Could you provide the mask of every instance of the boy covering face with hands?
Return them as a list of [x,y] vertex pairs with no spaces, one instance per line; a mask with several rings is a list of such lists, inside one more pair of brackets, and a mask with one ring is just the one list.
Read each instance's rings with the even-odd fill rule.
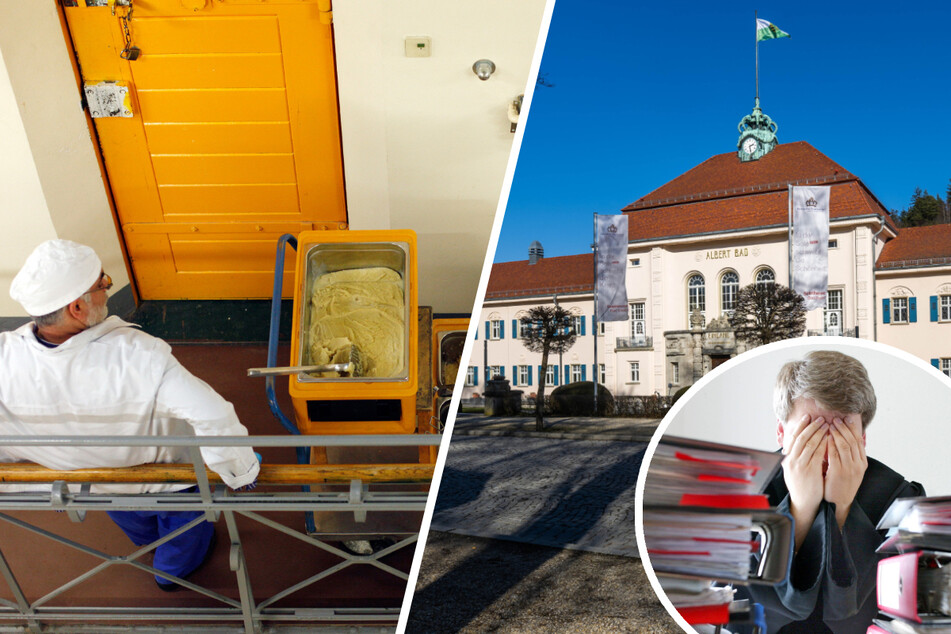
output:
[[795,528],[794,551],[787,580],[776,587],[750,586],[753,599],[765,606],[769,632],[807,632],[864,633],[877,613],[875,585],[878,556],[875,551],[885,537],[874,528],[894,498],[925,495],[921,485],[907,480],[883,464],[865,455],[865,431],[876,412],[877,400],[864,366],[853,357],[834,351],[812,351],[803,360],[786,363],[780,371],[775,385],[773,402],[777,420],[777,440],[785,456],[781,471],[766,488],[771,503],[793,516]]

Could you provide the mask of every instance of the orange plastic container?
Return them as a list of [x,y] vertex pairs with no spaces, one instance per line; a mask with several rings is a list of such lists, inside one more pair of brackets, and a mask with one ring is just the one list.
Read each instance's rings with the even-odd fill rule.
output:
[[291,364],[310,365],[311,298],[315,282],[320,276],[341,270],[374,267],[390,268],[400,274],[403,283],[404,317],[403,361],[397,375],[389,377],[347,377],[317,378],[306,375],[290,376],[289,387],[298,426],[303,434],[377,434],[414,433],[416,426],[415,398],[418,387],[418,322],[417,253],[416,234],[410,230],[386,230],[382,231],[320,231],[302,232],[298,238],[291,344]]
[[[469,325],[469,318],[439,318],[432,321],[432,363],[434,392],[431,424],[421,427],[421,433],[436,433],[441,430],[447,414],[456,377],[447,366],[455,364],[457,371],[462,369],[462,354]],[[428,447],[426,462],[435,463],[439,447]]]

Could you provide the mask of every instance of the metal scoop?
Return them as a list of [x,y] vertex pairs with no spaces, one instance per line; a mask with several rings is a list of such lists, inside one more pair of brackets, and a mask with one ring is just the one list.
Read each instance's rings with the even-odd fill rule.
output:
[[317,372],[335,372],[352,377],[362,376],[363,370],[362,360],[358,348],[351,344],[349,361],[344,363],[317,365],[252,368],[247,371],[249,377],[257,377],[278,376]]

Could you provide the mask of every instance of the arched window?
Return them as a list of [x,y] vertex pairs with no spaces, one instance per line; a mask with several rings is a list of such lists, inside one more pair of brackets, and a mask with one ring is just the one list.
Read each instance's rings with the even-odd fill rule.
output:
[[737,273],[733,271],[727,271],[721,277],[721,311],[725,314],[731,315],[735,308],[736,297],[739,289],[739,277]]
[[775,283],[775,274],[773,270],[767,267],[768,268],[764,268],[757,272],[755,282],[757,286],[761,286]]
[[694,274],[688,280],[687,288],[688,292],[687,318],[689,323],[690,316],[694,311],[698,311],[703,315],[705,312],[705,284],[704,277],[700,274]]

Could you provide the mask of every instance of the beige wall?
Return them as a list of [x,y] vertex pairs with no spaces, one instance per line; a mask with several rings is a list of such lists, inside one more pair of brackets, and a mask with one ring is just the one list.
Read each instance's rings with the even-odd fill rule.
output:
[[[939,304],[938,321],[932,322],[929,305],[931,296],[951,295],[951,266],[879,271],[876,287],[878,306],[877,317],[878,341],[898,347],[928,362],[932,359],[951,358],[951,320],[942,320]],[[882,299],[892,300],[896,297],[915,298],[917,307],[917,321],[913,323],[882,323]]]
[[[542,305],[553,306],[552,296],[546,296],[519,301],[491,302],[483,305],[477,327],[477,337],[468,363],[469,367],[477,367],[478,385],[465,387],[462,398],[469,398],[474,392],[481,394],[484,390],[485,367],[484,356],[487,351],[490,366],[499,365],[505,367],[504,375],[511,383],[513,366],[528,365],[532,367],[532,385],[512,385],[513,389],[523,390],[525,397],[537,392],[539,383],[538,367],[541,363],[541,353],[530,352],[514,334],[512,322],[524,315],[526,310],[532,307]],[[549,365],[570,365],[574,364],[585,365],[585,379],[592,380],[592,365],[594,356],[592,323],[593,303],[592,294],[585,295],[558,295],[558,305],[574,316],[583,316],[585,324],[584,335],[578,336],[573,346],[561,356],[550,354]],[[505,328],[501,339],[486,338],[486,321],[502,320]],[[604,336],[598,339],[598,358],[603,361]],[[564,384],[563,367],[559,372],[559,385]],[[550,393],[554,386],[546,385],[546,393]]]
[[[508,104],[525,91],[546,0],[511,2],[492,0],[391,2],[374,0],[334,3],[334,24],[348,207],[351,229],[413,228],[418,234],[420,304],[433,306],[436,312],[471,312],[513,140],[507,116]],[[432,57],[408,59],[403,52],[405,36],[432,37]],[[498,68],[488,81],[480,81],[470,68],[481,57],[493,60]]]
[[[647,335],[654,339],[651,349],[615,350],[616,339],[631,337],[631,321],[605,323],[605,336],[599,339],[598,362],[605,364],[607,388],[616,395],[649,395],[655,392],[665,395],[691,382],[691,374],[685,366],[681,368],[681,380],[671,388],[665,337],[665,332],[688,330],[686,281],[694,273],[703,274],[705,281],[707,322],[722,315],[720,280],[725,271],[736,271],[741,288],[754,282],[758,271],[765,267],[772,268],[778,283],[788,284],[787,234],[785,230],[757,230],[712,237],[707,236],[629,245],[626,282],[629,303],[644,302]],[[838,244],[829,250],[829,288],[842,290],[842,329],[852,331],[858,324],[862,339],[873,338],[872,320],[875,314],[873,296],[874,281],[872,233],[879,226],[875,220],[833,222],[829,236]],[[928,319],[928,296],[935,294],[940,280],[951,295],[951,270],[950,266],[941,279],[928,280],[930,290],[917,290],[920,339],[888,338],[892,333],[879,325],[879,340],[901,347],[924,359],[951,355],[951,322],[933,325],[940,330],[930,330],[920,322]],[[487,303],[480,316],[479,339],[484,338],[484,322],[496,314],[506,320],[506,340],[489,342],[489,365],[505,365],[507,378],[513,366],[521,363],[526,354],[520,343],[510,338],[510,321],[522,309],[537,304],[537,300]],[[806,330],[821,333],[826,328],[823,309],[815,309],[806,314]],[[594,359],[590,337],[584,337],[586,343],[572,351],[579,359],[563,363],[585,363],[591,369]],[[950,343],[943,354],[926,356],[925,348],[935,349],[934,337],[942,337]],[[481,343],[477,342],[470,364],[483,368]],[[589,299],[580,307],[588,318],[588,332],[590,336],[593,299]],[[639,362],[640,381],[630,381],[630,362]],[[879,300],[883,291],[881,281],[878,286]]]
[[3,149],[0,156],[0,225],[9,239],[4,241],[0,254],[0,315],[20,315],[23,311],[9,296],[7,290],[14,275],[35,244],[55,236],[55,232],[32,157],[26,133],[19,116],[16,99],[0,52],[0,137]]
[[21,307],[10,299],[7,292],[11,280],[32,248],[42,240],[57,237],[85,243],[96,249],[118,288],[127,285],[128,280],[104,186],[80,99],[54,0],[39,2],[0,2],[0,51],[3,67],[0,77],[0,130],[12,132],[12,137],[3,136],[2,164],[11,169],[0,175],[3,232],[0,236],[0,316],[24,315]]

